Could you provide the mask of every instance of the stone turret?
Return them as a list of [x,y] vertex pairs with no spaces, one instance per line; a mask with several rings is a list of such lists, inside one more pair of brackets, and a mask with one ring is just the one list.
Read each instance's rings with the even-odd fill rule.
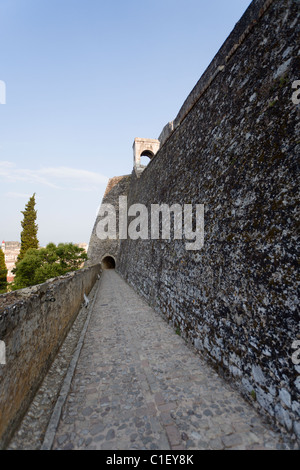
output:
[[133,145],[134,169],[138,178],[145,168],[145,166],[141,164],[141,157],[144,156],[148,157],[151,160],[155,156],[158,151],[160,147],[160,141],[156,139],[135,138]]

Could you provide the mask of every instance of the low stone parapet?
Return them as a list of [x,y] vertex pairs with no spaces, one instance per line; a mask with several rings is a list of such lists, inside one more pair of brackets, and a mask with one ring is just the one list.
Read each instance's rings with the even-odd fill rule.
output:
[[18,425],[50,366],[85,300],[101,272],[100,264],[89,267],[49,280],[42,284],[2,295],[0,297],[0,338],[2,350],[0,368],[0,448],[4,448]]

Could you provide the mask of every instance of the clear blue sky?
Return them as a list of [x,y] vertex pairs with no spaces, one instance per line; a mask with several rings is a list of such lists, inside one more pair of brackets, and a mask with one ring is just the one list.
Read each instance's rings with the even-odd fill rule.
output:
[[0,0],[0,79],[6,83],[6,104],[0,104],[0,194],[1,200],[0,241],[20,240],[22,212],[31,194],[36,193],[39,231],[38,236],[41,244],[65,242],[88,243],[97,212],[109,177],[132,173],[132,145],[135,137],[157,138],[165,124],[175,118],[182,104],[233,28],[251,2],[245,0]]

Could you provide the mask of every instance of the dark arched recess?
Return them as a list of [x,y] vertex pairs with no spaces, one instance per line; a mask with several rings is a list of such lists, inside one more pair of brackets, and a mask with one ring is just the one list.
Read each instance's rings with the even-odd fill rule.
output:
[[101,264],[102,269],[115,269],[115,259],[111,256],[106,256],[102,259]]

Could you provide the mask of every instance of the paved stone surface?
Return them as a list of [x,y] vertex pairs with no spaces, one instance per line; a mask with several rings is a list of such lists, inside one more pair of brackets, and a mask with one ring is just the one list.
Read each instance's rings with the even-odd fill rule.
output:
[[[33,450],[37,450],[41,448],[48,425],[57,402],[63,390],[62,388],[68,372],[70,365],[79,342],[86,322],[88,322],[89,310],[83,306],[78,315],[49,370],[20,425],[8,447],[9,450],[16,450],[20,449]],[[92,303],[98,288],[97,282],[89,295],[90,305],[92,309]]]
[[134,293],[133,289],[125,283],[114,270],[104,272],[83,346],[71,387],[54,440],[53,449],[112,449],[116,450],[139,449],[230,449],[281,448],[283,444],[280,435],[271,430],[251,406],[247,403],[192,350],[187,345],[159,315]]
[[[50,435],[50,445],[52,449],[150,450],[255,449],[286,449],[293,448],[291,443],[268,425],[249,403],[243,400],[239,393],[220,377],[174,331],[159,314],[153,311],[114,270],[106,270],[102,276],[99,287],[95,292],[89,318],[84,320],[88,326],[69,389],[63,398],[61,414],[53,411],[54,425],[53,442]],[[55,366],[52,370],[52,383],[46,378],[42,388],[43,392],[38,393],[30,418],[26,417],[10,448],[15,449],[40,448],[44,438],[49,442],[49,427],[41,424],[39,429],[39,418],[50,406],[45,396],[51,395],[55,374]],[[72,336],[78,341],[78,326]],[[70,381],[70,370],[63,376]],[[74,353],[74,343],[69,351]]]

